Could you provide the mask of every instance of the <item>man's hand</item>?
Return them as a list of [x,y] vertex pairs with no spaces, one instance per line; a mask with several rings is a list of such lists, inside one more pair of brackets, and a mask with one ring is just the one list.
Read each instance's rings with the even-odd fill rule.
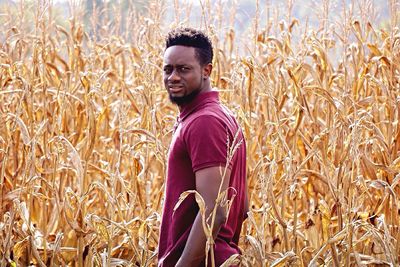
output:
[[[223,166],[219,167],[211,167],[200,170],[196,172],[196,189],[203,198],[206,206],[205,217],[208,218],[213,211],[220,187],[221,186],[220,194],[228,188],[231,171]],[[207,239],[202,226],[202,215],[198,212],[182,254],[176,266],[198,266],[205,258],[205,248]],[[225,221],[227,216],[225,208],[218,206],[216,210],[216,214],[214,224],[212,227],[212,231],[213,239],[215,239],[221,227]],[[220,185],[223,180],[222,186]]]

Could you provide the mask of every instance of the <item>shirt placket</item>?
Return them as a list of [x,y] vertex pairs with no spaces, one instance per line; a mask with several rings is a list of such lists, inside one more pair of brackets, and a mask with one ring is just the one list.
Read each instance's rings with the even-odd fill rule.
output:
[[173,132],[175,133],[178,127],[182,120],[179,115],[178,115],[174,124],[173,128]]

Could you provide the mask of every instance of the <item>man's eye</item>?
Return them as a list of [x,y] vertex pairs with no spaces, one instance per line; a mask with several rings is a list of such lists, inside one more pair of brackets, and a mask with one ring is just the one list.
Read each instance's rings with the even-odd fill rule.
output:
[[181,66],[180,71],[185,72],[189,71],[189,68],[187,67],[182,67]]
[[166,74],[171,73],[171,68],[167,67],[165,68],[164,69],[164,73],[168,73]]

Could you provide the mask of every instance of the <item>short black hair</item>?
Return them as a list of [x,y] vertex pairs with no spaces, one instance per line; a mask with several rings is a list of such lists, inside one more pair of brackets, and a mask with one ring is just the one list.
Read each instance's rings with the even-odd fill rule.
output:
[[201,65],[205,65],[211,63],[213,58],[213,52],[212,43],[209,37],[203,32],[199,30],[192,28],[185,27],[183,28],[177,28],[169,32],[166,37],[166,49],[172,46],[179,45],[191,47],[194,47],[196,51],[196,56],[198,60]]

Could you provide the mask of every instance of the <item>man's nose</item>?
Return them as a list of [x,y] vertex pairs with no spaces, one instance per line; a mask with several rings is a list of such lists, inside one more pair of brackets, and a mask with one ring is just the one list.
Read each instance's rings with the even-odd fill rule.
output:
[[168,78],[169,81],[176,81],[180,80],[180,76],[178,72],[176,72],[178,71],[174,69],[171,73]]

